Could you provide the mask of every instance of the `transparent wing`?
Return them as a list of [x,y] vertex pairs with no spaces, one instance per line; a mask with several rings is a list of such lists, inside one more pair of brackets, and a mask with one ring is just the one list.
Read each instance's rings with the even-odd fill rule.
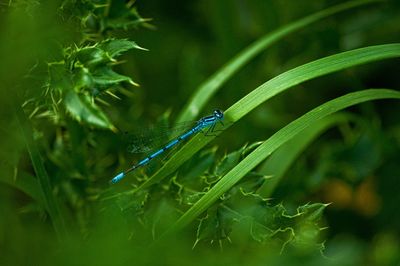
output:
[[196,125],[197,121],[190,121],[181,123],[171,126],[165,125],[153,126],[145,128],[141,128],[140,130],[133,132],[128,132],[124,133],[123,137],[123,141],[127,147],[127,151],[131,153],[146,153],[150,152],[167,144],[171,140],[178,137],[182,134]]

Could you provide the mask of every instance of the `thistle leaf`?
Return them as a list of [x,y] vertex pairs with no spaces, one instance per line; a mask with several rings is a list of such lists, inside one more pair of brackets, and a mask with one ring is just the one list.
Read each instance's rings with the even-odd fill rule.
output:
[[105,115],[95,104],[90,101],[90,97],[86,95],[82,94],[78,95],[75,91],[70,90],[65,97],[65,106],[69,114],[75,119],[80,122],[83,122],[99,128],[106,128],[110,129],[114,128]]

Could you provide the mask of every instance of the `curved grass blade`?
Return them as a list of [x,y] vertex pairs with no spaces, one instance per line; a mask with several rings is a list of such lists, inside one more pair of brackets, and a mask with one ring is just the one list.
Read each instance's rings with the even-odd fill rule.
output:
[[230,171],[216,184],[198,201],[186,212],[180,218],[170,229],[167,234],[180,230],[195,219],[216,201],[221,196],[233,186],[244,176],[283,144],[292,139],[303,132],[306,128],[314,126],[315,123],[325,117],[345,108],[364,102],[379,99],[400,99],[400,92],[386,89],[370,89],[361,91],[350,93],[327,102],[312,110],[289,124],[277,132],[268,139],[245,158],[234,168]]
[[235,73],[252,59],[268,47],[282,38],[297,30],[300,30],[310,24],[340,12],[375,2],[381,2],[378,0],[363,0],[361,1],[351,1],[337,5],[311,15],[285,26],[265,35],[250,45],[242,51],[209,78],[200,85],[183,109],[177,119],[178,122],[193,120],[199,113],[204,106],[223,84],[232,77]]
[[[274,96],[288,89],[305,81],[354,66],[384,59],[400,57],[400,44],[385,44],[383,45],[371,46],[348,51],[322,58],[300,66],[283,73],[266,82],[248,94],[233,105],[224,113],[227,121],[232,122],[237,121],[258,106]],[[155,174],[139,187],[127,193],[135,193],[135,191],[143,189],[160,181],[168,175],[172,173],[198,151],[213,140],[214,136],[202,136],[202,134],[198,134],[191,139],[166,162]],[[225,129],[229,127],[232,123],[225,125]]]

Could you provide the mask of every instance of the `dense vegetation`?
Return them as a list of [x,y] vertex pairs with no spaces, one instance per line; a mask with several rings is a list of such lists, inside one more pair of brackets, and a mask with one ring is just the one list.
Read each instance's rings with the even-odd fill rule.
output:
[[[400,170],[400,93],[399,89],[400,23],[400,1],[357,0],[353,1],[297,1],[253,0],[249,1],[207,0],[198,1],[36,0],[0,1],[0,90],[1,94],[0,185],[0,265],[67,265],[76,264],[99,265],[164,264],[179,265],[229,264],[246,265],[285,264],[394,265],[400,262],[400,226],[398,182]],[[197,120],[212,113],[216,109],[224,110],[224,119],[211,134],[200,133],[126,176],[120,183],[110,184],[110,179],[180,134]]]

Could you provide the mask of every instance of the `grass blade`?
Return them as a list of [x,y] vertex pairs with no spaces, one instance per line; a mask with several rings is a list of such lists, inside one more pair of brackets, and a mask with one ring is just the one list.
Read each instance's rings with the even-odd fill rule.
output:
[[60,239],[66,239],[67,236],[66,231],[65,223],[59,207],[57,199],[54,195],[52,191],[50,179],[45,168],[39,151],[33,138],[32,133],[29,122],[26,117],[22,109],[16,106],[16,114],[21,131],[26,143],[27,149],[32,162],[32,165],[36,174],[37,178],[39,184],[41,189],[44,206],[48,213],[51,219],[55,231]]
[[249,62],[255,57],[271,45],[291,33],[304,28],[308,25],[335,14],[346,10],[379,1],[373,0],[364,0],[360,1],[351,1],[331,7],[322,11],[306,17],[295,22],[285,26],[265,35],[250,45],[237,55],[214,74],[200,85],[178,116],[177,122],[189,121],[195,119],[204,106],[223,84],[228,80],[241,68]]
[[[7,173],[0,175],[0,181],[10,186],[23,192],[39,203],[43,205],[44,203],[42,199],[42,195],[41,190],[37,181],[34,177],[27,173],[23,171],[18,171],[17,179],[16,177],[14,180],[14,174],[13,176],[11,169],[14,167],[8,164],[6,168]],[[9,168],[10,170],[11,171],[7,171]]]

